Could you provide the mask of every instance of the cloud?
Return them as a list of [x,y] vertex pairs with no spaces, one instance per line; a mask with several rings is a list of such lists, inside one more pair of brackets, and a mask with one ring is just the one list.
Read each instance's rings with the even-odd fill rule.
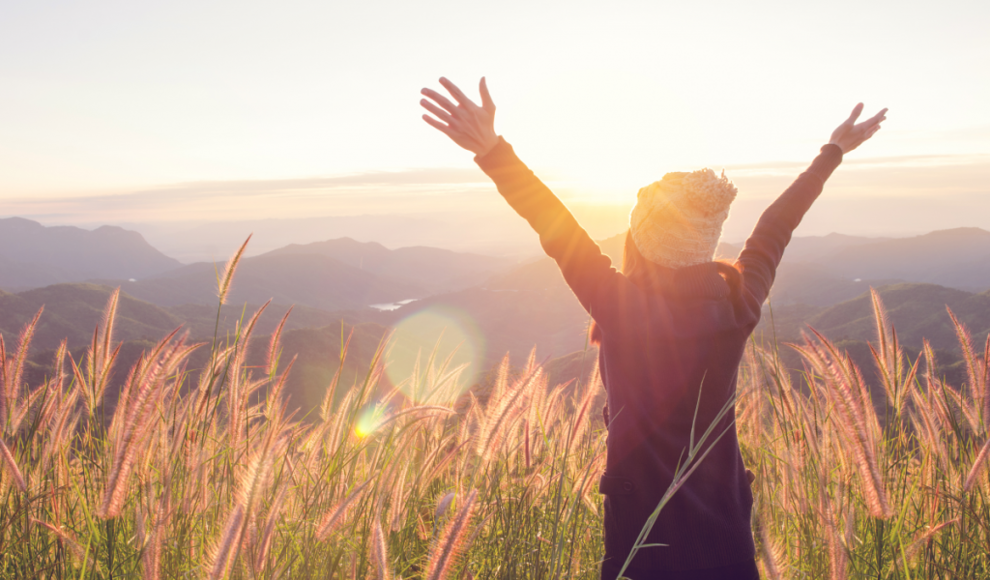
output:
[[[49,224],[91,225],[144,222],[213,222],[273,219],[288,220],[328,216],[445,214],[453,217],[486,215],[515,220],[484,174],[473,168],[432,168],[326,177],[271,180],[240,180],[185,183],[145,189],[123,194],[4,200],[5,214],[25,216]],[[990,199],[990,155],[918,155],[877,158],[849,157],[830,179],[824,194],[806,219],[803,229],[816,232],[904,231],[921,233],[955,224],[990,228],[990,204],[983,202]],[[762,210],[806,167],[805,163],[782,162],[726,167],[726,172],[740,187],[740,195],[726,228],[732,239],[741,239],[749,232]],[[595,191],[570,189],[566,184],[551,184],[594,235],[601,237],[623,230],[633,198],[618,200],[611,196],[600,197],[611,201],[596,207]]]
[[470,196],[471,192],[494,187],[478,169],[432,168],[392,172],[377,172],[333,177],[272,180],[240,180],[181,183],[120,194],[52,197],[13,198],[4,201],[7,215],[18,215],[46,222],[87,223],[97,220],[110,221],[156,221],[183,220],[204,221],[394,213],[424,213],[442,208],[448,211],[478,204],[478,196]]

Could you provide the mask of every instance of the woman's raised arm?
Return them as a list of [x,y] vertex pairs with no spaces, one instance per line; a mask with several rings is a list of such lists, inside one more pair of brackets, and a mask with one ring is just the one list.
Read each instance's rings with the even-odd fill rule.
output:
[[610,260],[580,226],[564,205],[518,158],[509,144],[497,136],[494,130],[494,117],[495,107],[483,77],[480,83],[481,107],[469,99],[449,80],[441,77],[440,82],[450,93],[457,105],[432,89],[423,89],[422,94],[429,98],[421,100],[421,105],[436,116],[423,115],[425,121],[451,138],[455,143],[476,154],[475,161],[494,182],[500,193],[514,210],[526,220],[539,235],[543,250],[558,263],[565,280],[586,310],[592,311],[599,288],[604,280],[617,275]]
[[738,262],[743,272],[744,283],[760,305],[765,300],[775,277],[776,269],[791,238],[793,230],[797,228],[804,215],[822,191],[826,180],[841,162],[843,155],[857,148],[876,133],[885,119],[886,108],[862,123],[855,123],[864,108],[860,102],[854,108],[850,116],[833,131],[828,144],[822,147],[821,152],[805,172],[765,210],[739,257]]

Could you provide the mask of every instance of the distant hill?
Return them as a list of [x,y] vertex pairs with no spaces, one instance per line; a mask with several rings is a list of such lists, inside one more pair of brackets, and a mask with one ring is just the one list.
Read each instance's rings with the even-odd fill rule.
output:
[[910,282],[924,282],[977,292],[990,289],[990,232],[977,228],[957,228],[933,232],[916,237],[886,240],[845,248],[817,259],[822,268],[832,273],[849,279],[862,278],[873,278],[898,279]]
[[[102,320],[103,312],[111,292],[111,288],[90,284],[60,284],[18,293],[0,295],[0,329],[9,350],[15,350],[22,327],[30,321],[42,305],[45,309],[39,321],[32,344],[34,350],[55,349],[63,339],[67,339],[70,347],[86,345],[91,341],[94,329]],[[120,341],[144,339],[157,341],[182,324],[181,320],[161,308],[122,294],[119,301],[115,338]]]
[[977,228],[956,228],[908,238],[865,238],[835,234],[820,237],[794,238],[787,247],[771,293],[771,302],[777,306],[800,304],[829,306],[858,296],[869,288],[905,282],[927,283],[972,292],[982,292],[990,288],[990,232]]
[[[430,293],[425,288],[404,280],[380,276],[349,265],[330,257],[318,254],[268,254],[260,256],[245,258],[240,262],[228,299],[229,304],[261,304],[270,299],[279,304],[298,304],[329,311],[365,308],[370,304],[389,303],[412,298],[422,298]],[[132,282],[121,283],[128,294],[161,306],[175,306],[185,304],[212,305],[217,303],[216,293],[218,273],[223,271],[224,263],[199,263],[180,268],[158,276]]]
[[[419,300],[392,312],[358,311],[350,313],[333,313],[300,306],[293,311],[283,338],[283,362],[300,355],[288,385],[294,406],[308,412],[322,400],[325,388],[337,367],[341,338],[355,328],[355,337],[345,368],[341,390],[346,390],[366,373],[376,346],[395,324],[423,312],[443,312],[478,330],[481,370],[492,367],[508,352],[518,367],[535,345],[539,361],[551,360],[547,369],[555,383],[587,375],[594,363],[596,351],[586,343],[587,315],[566,288],[499,290],[473,288]],[[50,372],[51,352],[65,336],[78,360],[99,321],[111,288],[89,284],[68,284],[0,296],[0,330],[9,349],[14,349],[20,330],[43,303],[46,307],[34,342],[28,379],[33,385]],[[880,289],[894,327],[911,357],[917,354],[923,337],[931,341],[948,376],[958,383],[961,371],[954,332],[944,306],[948,304],[973,333],[977,346],[982,345],[990,328],[990,292],[978,294],[926,284],[896,284]],[[870,381],[875,383],[866,342],[875,340],[875,326],[868,293],[830,307],[793,305],[775,309],[772,318],[768,312],[758,333],[770,338],[772,321],[779,343],[799,340],[801,331],[809,323],[851,353]],[[125,342],[113,384],[118,385],[142,352],[180,324],[189,329],[193,340],[209,342],[216,319],[215,306],[191,305],[163,308],[121,294],[115,338]],[[258,325],[248,365],[261,366],[269,334],[287,309],[282,305],[270,307]],[[220,336],[231,332],[242,315],[250,316],[256,307],[227,306],[221,313]],[[417,344],[397,344],[398,350],[429,352],[433,338]],[[203,348],[190,359],[190,371],[195,373],[204,363],[208,347]],[[786,364],[797,369],[801,364],[790,349],[781,348]],[[384,376],[381,388],[387,389],[392,383]]]
[[310,255],[325,256],[369,273],[415,284],[432,293],[446,292],[463,289],[478,284],[497,272],[505,270],[514,265],[513,260],[427,247],[407,247],[391,250],[376,242],[359,242],[347,237],[302,245],[293,244],[269,252],[261,256]]
[[854,279],[835,274],[814,263],[789,261],[785,259],[779,267],[770,294],[770,303],[775,306],[794,304],[804,304],[818,306],[828,306],[854,298],[868,291],[870,287],[878,287],[902,282],[898,279]]
[[66,282],[78,282],[93,279],[139,279],[179,267],[180,263],[150,246],[139,233],[112,226],[103,226],[92,231],[70,226],[47,227],[28,219],[14,217],[0,220],[0,287],[10,290],[19,290]]
[[852,236],[836,233],[832,233],[822,236],[816,236],[794,237],[786,248],[784,262],[815,262],[836,253],[867,245],[894,240],[890,238],[876,238],[857,236]]
[[[9,352],[17,348],[19,333],[43,305],[44,310],[32,342],[32,352],[54,350],[66,338],[70,349],[84,347],[90,343],[95,326],[102,323],[103,311],[113,288],[92,284],[61,284],[14,294],[0,292],[0,330]],[[117,341],[158,341],[180,325],[194,340],[212,339],[217,323],[217,305],[209,306],[186,305],[164,309],[121,292],[114,336]],[[350,323],[354,320],[345,314],[327,312],[296,305],[286,324],[287,329],[326,325],[344,319]],[[228,305],[220,313],[219,334],[223,336],[233,331],[241,317],[249,318],[259,306]],[[256,331],[258,335],[271,333],[289,308],[285,305],[274,305],[269,307],[259,320]]]
[[[832,234],[826,236],[794,238],[787,247],[771,293],[771,301],[775,305],[805,304],[819,306],[829,306],[858,296],[869,288],[905,282],[928,283],[978,293],[990,289],[990,232],[977,228],[956,228],[908,238],[870,238]],[[723,244],[718,253],[731,249],[740,250]]]
[[[927,339],[935,349],[958,350],[958,345],[954,328],[946,309],[947,305],[969,329],[977,346],[983,345],[990,330],[990,291],[978,294],[931,284],[901,283],[878,288],[890,321],[903,344],[918,348],[922,347],[922,340]],[[759,329],[765,333],[775,333],[779,341],[798,340],[802,330],[810,326],[834,340],[875,341],[876,333],[871,297],[868,291],[855,298],[827,307],[816,307],[797,305],[775,308],[772,316],[765,314]]]
[[[881,285],[897,282],[901,280],[879,280],[855,281],[824,271],[818,266],[799,262],[795,263],[785,260],[783,265],[779,268],[772,295],[773,304],[785,304],[798,303],[825,306],[858,296],[872,285]],[[483,286],[493,290],[538,290],[555,289],[564,296],[571,296],[555,262],[548,256],[522,264],[503,273],[493,276]],[[800,238],[794,240],[799,250],[798,255],[813,255],[836,248],[843,248],[855,243],[869,243],[871,238],[854,238],[835,234],[822,239]],[[611,258],[613,267],[620,269],[626,234],[625,233],[597,242],[603,252]],[[716,250],[715,259],[734,260],[741,250],[742,246],[720,243]],[[804,240],[813,240],[806,244],[798,243]]]

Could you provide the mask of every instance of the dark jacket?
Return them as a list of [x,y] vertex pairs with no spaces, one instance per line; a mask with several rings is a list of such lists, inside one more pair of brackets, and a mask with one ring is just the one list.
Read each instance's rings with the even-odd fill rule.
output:
[[[536,229],[545,252],[556,260],[570,288],[601,330],[599,361],[611,419],[608,429],[606,471],[601,490],[605,495],[605,559],[624,561],[637,535],[667,489],[688,443],[697,404],[696,434],[702,434],[736,390],[736,374],[747,340],[758,322],[784,250],[800,220],[822,190],[825,181],[842,160],[840,148],[826,144],[810,167],[765,211],[737,260],[743,286],[734,294],[711,262],[670,271],[661,288],[645,291],[620,274],[555,195],[515,155],[510,145],[501,139],[497,147],[475,161],[490,176],[508,203]],[[640,549],[632,565],[640,570],[695,570],[751,562],[755,553],[750,521],[753,500],[742,459],[731,409],[714,431],[726,433],[712,448],[708,456],[661,512],[646,543],[660,543],[668,546]]]

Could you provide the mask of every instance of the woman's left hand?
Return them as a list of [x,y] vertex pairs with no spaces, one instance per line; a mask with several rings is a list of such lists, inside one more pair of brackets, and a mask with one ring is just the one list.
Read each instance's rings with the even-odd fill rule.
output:
[[859,103],[854,108],[850,116],[832,133],[829,143],[836,145],[846,154],[860,146],[864,142],[873,136],[881,127],[880,123],[886,119],[885,115],[888,109],[884,108],[871,118],[861,123],[855,123],[862,112],[864,107],[863,103]]
[[426,87],[420,92],[429,99],[421,99],[420,104],[437,118],[424,114],[423,119],[429,124],[444,133],[460,146],[478,155],[486,155],[498,142],[498,136],[494,130],[494,120],[495,106],[488,91],[484,76],[480,82],[481,107],[477,105],[464,95],[462,91],[448,79],[441,77],[438,82],[447,90],[457,103],[456,105],[442,95]]

